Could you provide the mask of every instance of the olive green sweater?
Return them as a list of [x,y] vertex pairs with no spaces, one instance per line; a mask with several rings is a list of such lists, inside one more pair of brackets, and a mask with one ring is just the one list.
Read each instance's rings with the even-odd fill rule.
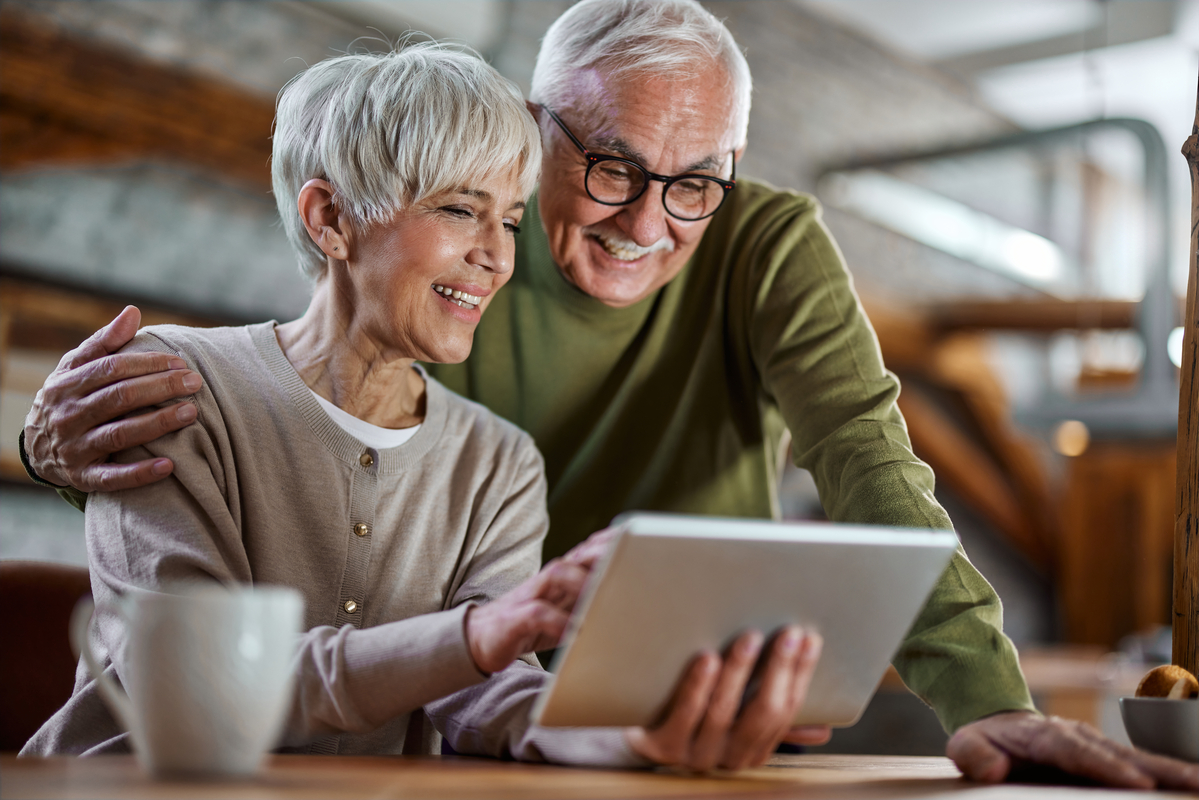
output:
[[[811,471],[831,520],[951,530],[953,525],[933,496],[934,473],[913,454],[897,402],[899,382],[884,368],[875,336],[856,296],[849,274],[812,198],[743,180],[713,220],[690,264],[667,286],[633,307],[613,310],[570,285],[555,268],[533,201],[518,243],[515,276],[494,299],[477,330],[471,357],[461,365],[429,365],[437,379],[530,432],[546,460],[551,521],[544,557],[559,555],[622,512],[635,509],[766,518],[778,516],[776,490],[781,441],[789,428],[795,464]],[[906,684],[933,706],[947,730],[1000,710],[1033,708],[1012,644],[1003,634],[1000,599],[959,550],[894,660]]]

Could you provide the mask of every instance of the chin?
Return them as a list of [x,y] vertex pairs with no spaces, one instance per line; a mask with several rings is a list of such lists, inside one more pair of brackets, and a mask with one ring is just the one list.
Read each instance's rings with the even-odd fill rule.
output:
[[473,333],[472,336],[464,342],[453,340],[437,342],[433,347],[425,348],[426,356],[417,360],[429,363],[448,364],[456,364],[465,361],[471,353],[473,342]]
[[614,307],[623,307],[635,304],[653,292],[657,285],[656,275],[635,274],[611,274],[608,270],[588,269],[573,281],[580,290],[607,305]]

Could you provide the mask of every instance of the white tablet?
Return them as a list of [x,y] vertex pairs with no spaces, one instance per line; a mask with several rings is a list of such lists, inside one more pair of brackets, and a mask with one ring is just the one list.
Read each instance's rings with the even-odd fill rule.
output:
[[740,633],[753,627],[768,634],[791,622],[822,634],[823,653],[796,724],[852,725],[859,718],[890,661],[959,543],[951,532],[826,523],[792,523],[637,513],[620,516],[615,522],[622,532],[586,586],[551,669],[555,675],[533,710],[534,721],[545,726],[647,726],[659,719],[688,663],[703,647],[721,651]]

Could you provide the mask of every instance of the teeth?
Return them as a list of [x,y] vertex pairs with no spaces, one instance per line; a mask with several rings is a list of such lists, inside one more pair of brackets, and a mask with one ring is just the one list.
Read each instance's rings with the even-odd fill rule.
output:
[[449,301],[469,310],[476,308],[481,302],[481,297],[472,295],[462,291],[439,285],[432,285],[433,290],[442,295]]
[[624,261],[634,261],[658,250],[673,251],[673,246],[669,239],[665,237],[649,247],[640,247],[631,242],[625,243],[616,242],[598,234],[593,234],[595,239],[599,242],[605,251],[617,259]]

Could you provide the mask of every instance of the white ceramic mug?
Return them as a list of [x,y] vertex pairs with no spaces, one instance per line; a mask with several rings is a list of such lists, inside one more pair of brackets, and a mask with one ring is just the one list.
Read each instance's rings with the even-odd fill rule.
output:
[[232,588],[214,585],[182,589],[176,594],[136,592],[100,609],[114,612],[124,622],[123,688],[102,670],[88,643],[94,610],[89,602],[76,610],[71,625],[72,642],[81,653],[118,722],[131,732],[137,758],[151,774],[250,775],[258,768],[266,752],[277,743],[291,701],[292,665],[302,620],[303,598],[295,589],[278,587]]

